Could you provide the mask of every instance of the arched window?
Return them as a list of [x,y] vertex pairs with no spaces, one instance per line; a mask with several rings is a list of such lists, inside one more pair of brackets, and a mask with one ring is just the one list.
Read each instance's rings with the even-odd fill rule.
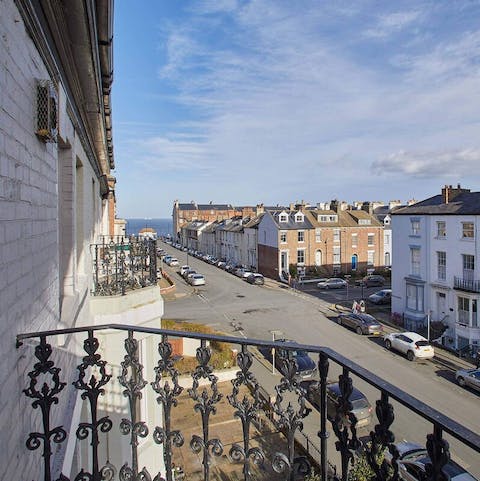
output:
[[316,250],[315,255],[315,265],[317,266],[321,266],[322,264],[322,251],[320,250]]
[[391,264],[390,256],[390,252],[386,252],[385,255],[385,266],[390,266]]

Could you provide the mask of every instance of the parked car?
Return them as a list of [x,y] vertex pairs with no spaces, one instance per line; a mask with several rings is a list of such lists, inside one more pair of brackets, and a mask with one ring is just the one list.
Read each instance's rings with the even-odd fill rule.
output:
[[372,274],[373,275],[368,275],[364,277],[360,280],[356,281],[356,285],[362,285],[366,287],[381,286],[385,285],[385,279],[384,277],[380,275]]
[[[424,481],[428,478],[426,472],[426,465],[432,462],[425,447],[415,443],[404,441],[395,445],[400,455],[398,461],[398,469],[399,479],[406,481]],[[477,481],[475,478],[456,462],[450,460],[443,466],[443,472],[448,480],[453,481]],[[385,455],[385,459],[387,463],[391,463],[391,454],[387,451]]]
[[245,279],[251,284],[260,285],[264,285],[264,277],[262,274],[256,273],[252,273]]
[[463,387],[469,387],[480,391],[480,369],[476,368],[478,369],[473,369],[457,370],[455,374],[455,378],[458,384]]
[[189,274],[190,275],[197,274],[197,273],[194,269],[190,269],[186,271],[185,271],[183,275],[184,278],[188,281]]
[[337,318],[337,323],[354,329],[357,334],[362,335],[364,334],[369,335],[381,335],[383,332],[383,327],[375,317],[365,313],[356,313],[352,312],[350,313],[346,313],[340,314]]
[[225,269],[226,265],[227,265],[226,262],[222,261],[220,261],[217,263],[217,267],[222,268],[220,269]]
[[347,282],[344,280],[340,278],[330,278],[323,281],[321,281],[317,283],[317,287],[320,289],[329,289],[344,288],[347,286]]
[[402,333],[392,333],[385,336],[384,341],[387,350],[394,349],[402,353],[406,354],[408,360],[411,361],[418,359],[434,358],[434,348],[426,338],[414,332],[404,332]]
[[[356,388],[354,387],[349,399],[352,404],[352,412],[355,416],[357,420],[357,428],[365,427],[371,424],[373,409],[370,403],[364,394]],[[335,419],[339,403],[339,399],[341,395],[340,389],[338,383],[327,384],[327,418],[332,421]],[[309,388],[307,392],[307,399],[318,409],[320,409],[320,393],[318,389]]]
[[191,269],[191,267],[187,265],[183,265],[183,267],[182,265],[179,271],[179,272],[182,277],[185,273],[187,271]]
[[390,289],[383,289],[381,290],[376,292],[368,297],[368,300],[373,303],[378,305],[383,304],[391,304],[391,300],[392,290]]
[[193,274],[188,276],[188,282],[193,286],[205,285],[205,278],[203,275],[199,274]]
[[[282,371],[283,367],[282,360],[291,356],[296,360],[297,366],[297,374],[303,379],[311,379],[314,375],[316,371],[316,364],[310,357],[306,351],[299,349],[295,349],[289,350],[278,347],[275,350],[275,364],[279,371],[285,376],[287,373]],[[297,344],[297,342],[286,339],[279,339],[278,342],[287,342],[291,344]]]
[[240,268],[235,271],[235,275],[245,280],[251,275],[254,273],[248,270],[249,269]]
[[173,257],[172,258],[171,257],[167,263],[167,264],[172,267],[180,265],[179,264],[179,262],[177,258]]

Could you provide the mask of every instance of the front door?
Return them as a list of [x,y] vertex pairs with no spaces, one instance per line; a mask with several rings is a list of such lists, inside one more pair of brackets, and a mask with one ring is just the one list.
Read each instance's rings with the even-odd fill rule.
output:
[[281,254],[281,272],[284,272],[288,274],[289,270],[288,261],[288,251],[282,251]]
[[442,320],[445,317],[446,313],[446,294],[442,292],[437,292],[437,312],[438,320]]

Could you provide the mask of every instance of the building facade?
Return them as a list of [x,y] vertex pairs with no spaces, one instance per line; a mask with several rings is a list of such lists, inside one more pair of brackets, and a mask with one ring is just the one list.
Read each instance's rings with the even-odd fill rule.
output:
[[477,351],[480,343],[480,328],[478,320],[478,306],[480,299],[480,272],[478,264],[479,254],[480,192],[472,192],[459,186],[445,186],[440,194],[408,207],[396,210],[392,215],[393,248],[392,283],[392,312],[402,314],[408,327],[414,329],[426,329],[428,322],[440,321],[448,327],[442,339],[450,347],[460,350],[467,349]]

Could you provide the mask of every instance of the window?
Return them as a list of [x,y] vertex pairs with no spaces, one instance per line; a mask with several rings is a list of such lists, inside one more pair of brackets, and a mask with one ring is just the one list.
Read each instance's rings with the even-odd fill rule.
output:
[[319,215],[316,219],[320,222],[337,222],[338,218],[338,216],[336,215]]
[[333,232],[333,241],[336,242],[340,242],[340,229],[334,229]]
[[371,219],[359,219],[358,222],[359,225],[371,225]]
[[297,264],[304,264],[305,262],[305,251],[304,249],[300,249],[298,250],[297,251]]
[[340,254],[340,246],[334,246],[333,249],[333,264],[337,264],[337,265],[341,263]]
[[385,266],[390,266],[391,264],[390,256],[390,252],[386,252],[385,255]]
[[304,231],[302,230],[303,231],[298,231],[297,234],[298,242],[304,242],[305,238],[304,240]]
[[474,280],[475,259],[473,255],[468,255],[464,254],[462,255],[463,273],[463,278],[466,280]]
[[423,285],[407,284],[406,287],[406,308],[412,311],[423,312],[423,308],[424,302],[423,304],[424,289]]
[[296,214],[295,215],[295,222],[303,222],[304,220],[304,215],[302,213],[298,213]]
[[374,261],[375,251],[371,250],[368,250],[367,253],[367,266],[372,266],[374,265]]
[[472,321],[471,325],[476,328],[478,327],[477,308],[477,299],[472,299]]
[[468,298],[462,297],[458,297],[458,322],[466,325],[470,324],[469,323],[470,299]]
[[283,213],[281,214],[280,214],[279,218],[279,222],[286,223],[284,222],[288,222],[288,215],[284,213]]
[[413,248],[414,247],[410,248],[411,264],[411,275],[418,276],[420,276],[420,248],[415,247]]
[[287,241],[287,232],[285,231],[281,231],[280,234],[280,242],[282,243],[286,243]]
[[437,221],[437,238],[445,238],[446,236],[446,222],[444,221]]
[[389,232],[385,232],[384,235],[384,244],[389,245],[390,245],[390,234]]
[[375,239],[375,235],[373,234],[368,234],[368,246],[373,246],[375,242],[374,243]]
[[420,220],[418,219],[411,219],[411,235],[420,235]]
[[462,222],[462,238],[474,238],[474,226],[473,222]]
[[446,280],[446,252],[438,251],[437,254],[437,276],[439,280]]
[[321,230],[320,228],[316,228],[315,231],[315,241],[317,242],[321,242]]
[[353,234],[352,235],[352,247],[357,247],[358,245],[358,235],[359,234],[355,233]]

